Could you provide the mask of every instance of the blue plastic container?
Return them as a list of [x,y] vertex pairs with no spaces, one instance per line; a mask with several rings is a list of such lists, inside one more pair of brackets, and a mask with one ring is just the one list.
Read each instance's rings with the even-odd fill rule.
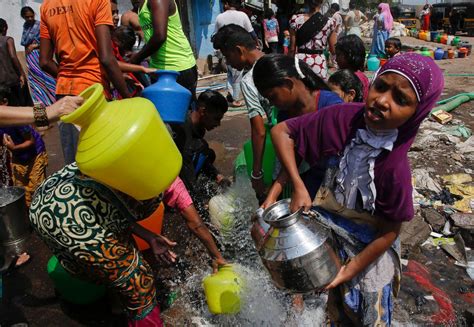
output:
[[439,32],[435,31],[431,31],[430,34],[430,38],[431,42],[436,42],[437,37],[439,34]]
[[369,57],[367,61],[367,66],[369,71],[377,71],[380,65],[380,60],[376,57],[378,56],[371,54],[373,55],[369,55]]
[[441,48],[437,48],[434,53],[434,59],[437,60],[442,60],[444,55],[444,50]]
[[191,98],[191,92],[176,82],[177,77],[179,76],[179,72],[167,70],[158,70],[157,73],[158,77],[158,81],[144,89],[142,93],[143,97],[153,102],[163,121],[167,123],[183,123],[185,122]]

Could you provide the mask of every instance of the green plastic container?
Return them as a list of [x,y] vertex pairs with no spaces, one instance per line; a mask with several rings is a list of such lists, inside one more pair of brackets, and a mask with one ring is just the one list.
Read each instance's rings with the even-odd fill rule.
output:
[[[275,150],[273,144],[271,140],[270,127],[268,124],[265,124],[266,132],[266,136],[265,141],[263,158],[262,167],[264,174],[264,182],[266,186],[272,185],[273,180],[273,174],[275,166],[275,161],[276,157]],[[252,141],[248,140],[244,145],[244,153],[247,170],[249,177],[251,176],[253,165],[253,156]],[[278,111],[275,106],[272,109],[272,126],[275,126],[277,123],[277,119]]]
[[456,46],[460,43],[461,39],[457,36],[453,39],[452,44],[454,46]]
[[[275,151],[273,144],[271,140],[270,129],[268,125],[266,125],[266,136],[265,141],[263,158],[262,167],[264,175],[264,183],[268,186],[272,184],[273,180],[273,173],[275,165],[275,160],[276,156]],[[253,165],[253,151],[251,139],[244,144],[244,152],[247,170],[248,175],[251,176]]]
[[47,267],[47,271],[50,278],[51,278],[56,289],[62,298],[72,303],[83,305],[93,303],[97,301],[104,296],[105,296],[106,290],[105,286],[98,285],[73,277],[64,269],[55,256],[52,256],[48,262]]

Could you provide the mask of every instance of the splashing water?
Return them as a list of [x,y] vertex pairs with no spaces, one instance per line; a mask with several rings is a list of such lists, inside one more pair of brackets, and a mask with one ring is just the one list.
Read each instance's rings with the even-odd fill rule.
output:
[[[250,235],[251,218],[258,206],[255,195],[248,177],[244,174],[238,174],[232,187],[221,196],[232,201],[218,201],[215,208],[211,211],[211,222],[213,218],[213,212],[226,215],[226,220],[233,220],[229,228],[218,236],[218,240],[224,247],[223,255],[234,264],[234,270],[242,278],[244,285],[242,293],[240,312],[234,315],[214,315],[209,312],[202,287],[202,279],[210,274],[210,270],[199,270],[194,272],[180,287],[182,294],[169,310],[163,313],[163,317],[168,325],[216,326],[316,326],[323,325],[326,319],[325,310],[326,300],[324,296],[313,296],[305,301],[305,309],[300,313],[295,313],[292,308],[292,297],[285,292],[277,289],[272,283],[269,275],[262,265]],[[179,314],[172,314],[172,310],[176,310]]]
[[10,175],[8,171],[8,150],[6,146],[0,146],[0,184],[2,187],[6,187],[10,185],[11,185],[11,180]]

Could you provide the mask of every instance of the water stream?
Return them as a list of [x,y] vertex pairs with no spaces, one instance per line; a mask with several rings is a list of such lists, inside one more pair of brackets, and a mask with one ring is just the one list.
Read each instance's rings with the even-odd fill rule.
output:
[[11,185],[11,180],[10,175],[7,168],[8,166],[8,151],[7,147],[2,145],[1,147],[0,145],[0,186],[5,187]]
[[[305,310],[296,314],[292,308],[292,297],[284,291],[279,290],[273,285],[269,276],[261,262],[250,235],[251,218],[258,206],[255,195],[248,178],[245,174],[237,174],[236,180],[232,186],[223,196],[231,201],[218,202],[222,207],[212,209],[210,204],[211,217],[214,211],[226,216],[227,221],[233,221],[225,224],[225,232],[218,237],[218,241],[224,246],[223,255],[234,264],[234,269],[241,277],[245,284],[242,294],[242,304],[240,312],[234,315],[213,315],[208,310],[202,287],[202,279],[210,273],[209,269],[196,271],[183,283],[179,285],[181,295],[171,308],[171,313],[164,312],[163,316],[166,322],[171,325],[218,326],[314,326],[323,325],[326,318],[325,311],[325,296],[315,296],[305,301]],[[179,312],[172,314],[173,309]]]

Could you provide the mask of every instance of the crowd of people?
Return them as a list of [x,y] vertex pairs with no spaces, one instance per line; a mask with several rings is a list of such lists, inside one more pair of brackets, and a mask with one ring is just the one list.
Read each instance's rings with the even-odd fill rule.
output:
[[[401,223],[413,219],[411,176],[407,153],[423,120],[437,101],[443,89],[443,75],[432,59],[413,53],[401,54],[401,40],[389,37],[393,21],[388,4],[381,3],[374,18],[374,36],[370,52],[389,56],[389,60],[370,81],[365,74],[366,47],[360,36],[360,26],[367,18],[351,0],[349,14],[342,15],[337,4],[331,6],[328,14],[322,14],[322,0],[306,0],[306,11],[294,14],[284,24],[272,9],[265,11],[261,43],[248,15],[240,10],[240,1],[225,0],[225,11],[217,17],[212,41],[215,49],[220,51],[228,66],[229,93],[227,98],[217,91],[208,90],[196,96],[198,74],[195,57],[183,30],[177,4],[172,0],[131,0],[133,7],[119,19],[116,0],[45,0],[41,7],[41,21],[36,21],[34,10],[26,6],[20,11],[25,23],[21,44],[25,47],[28,71],[24,71],[18,60],[13,40],[7,36],[7,23],[0,19],[0,105],[3,144],[12,152],[11,172],[14,184],[25,187],[30,220],[38,234],[70,274],[115,289],[120,295],[126,311],[128,326],[162,326],[153,270],[130,236],[134,233],[148,242],[155,259],[162,264],[175,263],[174,242],[161,235],[154,234],[137,223],[155,211],[161,202],[180,213],[189,228],[208,250],[214,270],[227,263],[203,220],[199,185],[203,179],[220,186],[229,182],[214,166],[215,154],[205,140],[205,133],[219,126],[229,106],[239,106],[242,97],[246,104],[251,130],[253,160],[250,178],[261,207],[266,208],[278,200],[287,184],[292,184],[291,210],[315,210],[334,231],[343,265],[336,277],[325,289],[329,292],[328,311],[331,322],[342,325],[390,325],[393,311],[392,296],[397,294],[400,275],[400,253],[398,243]],[[185,124],[172,124],[169,129],[183,158],[183,168],[170,187],[152,199],[139,201],[83,174],[74,162],[79,132],[73,124],[58,123],[66,167],[46,177],[47,153],[41,134],[43,128],[79,107],[83,101],[79,94],[94,83],[101,83],[109,100],[139,96],[142,89],[154,81],[157,68],[180,72],[177,82],[192,92],[192,100]],[[263,182],[263,161],[265,142],[270,136],[279,160],[271,187],[267,189]],[[329,75],[328,62],[332,60],[337,70]]]

